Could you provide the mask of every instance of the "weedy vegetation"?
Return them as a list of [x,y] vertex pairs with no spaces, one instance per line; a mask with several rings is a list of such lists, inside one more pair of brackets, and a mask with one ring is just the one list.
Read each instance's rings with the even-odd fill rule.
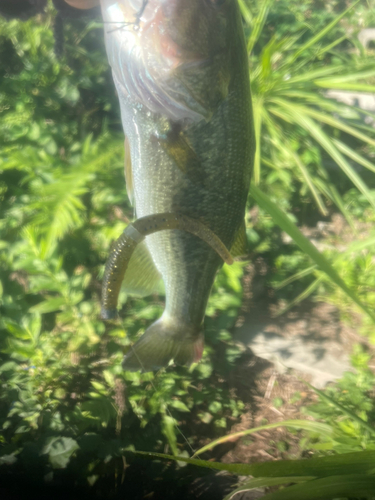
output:
[[[314,454],[312,459],[245,465],[224,464],[187,458],[195,453],[208,460],[217,443],[228,441],[230,428],[247,408],[247,402],[232,384],[230,375],[242,356],[242,349],[230,335],[243,303],[243,281],[247,261],[221,268],[210,299],[205,324],[207,343],[202,362],[190,368],[169,368],[156,374],[123,372],[120,365],[124,352],[162,311],[162,295],[143,298],[120,295],[120,322],[105,323],[99,319],[101,278],[110,246],[134,215],[127,200],[123,172],[123,140],[117,102],[103,46],[100,21],[76,21],[65,26],[65,55],[61,60],[55,56],[52,29],[54,11],[50,4],[46,14],[25,22],[0,20],[0,472],[23,474],[40,483],[73,477],[75,486],[93,486],[97,494],[115,495],[124,480],[126,465],[138,462],[135,449],[184,461],[251,477],[239,489],[274,487],[263,497],[268,500],[338,498],[374,498],[375,476],[374,378],[370,352],[357,345],[353,353],[354,370],[336,384],[316,394],[318,402],[305,408],[306,420],[280,423],[299,435],[301,454]],[[277,297],[286,299],[285,311],[307,297],[335,304],[343,321],[355,324],[368,343],[375,342],[375,234],[371,227],[375,219],[375,133],[370,112],[338,102],[327,95],[328,90],[375,92],[373,52],[363,50],[356,38],[357,27],[375,22],[372,2],[258,0],[239,0],[245,25],[253,96],[257,152],[248,212],[258,205],[258,220],[246,220],[251,256],[263,255],[275,271],[269,284]],[[339,237],[332,237],[321,253],[298,228],[327,218],[340,211],[350,228],[351,241],[338,251]],[[281,231],[288,233],[294,242],[287,247],[280,244]],[[203,436],[212,439],[211,444],[197,452]],[[262,432],[260,427],[244,433]]]

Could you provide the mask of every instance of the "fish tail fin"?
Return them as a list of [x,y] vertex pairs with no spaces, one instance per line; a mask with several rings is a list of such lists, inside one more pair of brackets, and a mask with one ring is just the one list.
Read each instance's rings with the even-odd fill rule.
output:
[[131,371],[153,371],[161,368],[167,366],[172,358],[178,365],[189,365],[200,360],[202,356],[204,344],[204,338],[200,328],[192,327],[191,325],[181,324],[177,322],[168,320],[164,316],[149,327],[140,339],[130,350],[126,355],[122,364],[124,370]]

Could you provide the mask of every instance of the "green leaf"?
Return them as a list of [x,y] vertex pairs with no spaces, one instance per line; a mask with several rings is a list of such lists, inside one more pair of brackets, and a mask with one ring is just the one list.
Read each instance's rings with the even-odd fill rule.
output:
[[30,335],[28,331],[24,328],[19,325],[15,322],[7,318],[3,318],[3,324],[6,329],[16,338],[18,338],[24,340],[28,340],[30,339]]
[[255,144],[255,152],[253,172],[253,179],[255,184],[258,185],[260,181],[260,171],[261,145],[262,118],[263,99],[259,96],[253,96],[253,110],[254,122]]
[[294,61],[311,47],[317,44],[324,36],[328,34],[341,19],[351,10],[358,4],[360,0],[356,0],[352,5],[339,15],[329,24],[299,48],[294,54],[292,60]]
[[[169,416],[164,414],[162,418],[162,431],[165,436],[166,437],[171,449],[175,456],[179,455],[178,454],[177,442],[176,431],[176,422],[173,418]],[[180,460],[183,462],[186,460]]]
[[41,454],[48,454],[50,462],[53,468],[65,468],[69,462],[72,455],[79,447],[78,443],[73,439],[69,437],[52,437],[47,440],[47,442],[42,451]]
[[19,365],[15,362],[13,361],[9,361],[7,362],[6,362],[1,365],[0,366],[0,373],[8,371],[12,371],[14,372],[17,370],[18,366]]
[[179,400],[174,399],[169,402],[169,406],[174,408],[180,411],[185,412],[190,412],[189,408],[183,402]]
[[259,13],[253,21],[252,24],[252,30],[251,34],[247,43],[247,49],[249,54],[251,54],[254,47],[259,38],[268,15],[269,9],[273,2],[273,0],[263,0],[260,5]]
[[362,92],[375,93],[375,85],[362,84],[358,83],[359,84],[355,84],[336,82],[327,80],[323,81],[324,80],[320,80],[313,82],[318,86],[323,88],[332,89],[344,90]]
[[359,475],[339,476],[335,476],[318,479],[301,484],[295,485],[278,491],[274,493],[266,494],[261,500],[319,500],[336,499],[340,497],[356,497],[354,498],[373,496],[375,489],[375,477]]
[[274,285],[273,286],[274,289],[277,290],[282,288],[295,281],[300,279],[313,273],[316,268],[316,264],[303,270],[299,271],[293,275],[287,278],[281,282]]
[[275,318],[280,316],[310,296],[316,289],[322,281],[323,279],[324,278],[320,277],[315,280],[302,292],[295,298],[292,300],[284,307],[275,314]]
[[306,382],[306,383],[315,393],[319,395],[319,397],[332,405],[348,416],[368,431],[371,435],[375,436],[375,428],[365,421],[359,417],[353,412],[347,408],[330,397],[322,391],[314,387]]
[[301,429],[327,436],[331,436],[332,432],[332,427],[326,424],[304,420],[288,420],[254,428],[227,435],[215,440],[201,448],[194,453],[193,457],[201,454],[211,449],[220,444],[230,441],[230,442],[244,436],[270,429],[281,427],[287,427],[300,430]]
[[29,309],[30,312],[45,313],[47,313],[57,311],[61,309],[65,304],[66,306],[66,299],[63,297],[53,297],[55,298],[50,298],[44,301],[43,301]]
[[333,139],[333,142],[338,149],[347,156],[359,164],[363,166],[369,170],[373,172],[375,172],[375,165],[366,159],[351,148],[347,145],[336,139]]
[[328,261],[304,235],[300,231],[284,212],[281,211],[277,205],[270,200],[266,194],[254,186],[252,186],[249,191],[259,206],[261,206],[271,216],[279,227],[287,233],[301,249],[304,252],[318,265],[320,269],[326,273],[328,277],[348,295],[370,318],[375,323],[375,315],[365,306],[354,292],[350,290],[336,272]]
[[375,474],[375,451],[365,451],[307,459],[295,460],[284,460],[251,464],[227,464],[219,462],[214,462],[197,459],[173,456],[159,453],[143,452],[136,451],[135,453],[140,455],[171,460],[179,460],[194,465],[217,470],[223,470],[238,475],[251,475],[258,478],[273,477],[300,477],[311,476],[321,478],[333,476],[344,476],[350,474]]

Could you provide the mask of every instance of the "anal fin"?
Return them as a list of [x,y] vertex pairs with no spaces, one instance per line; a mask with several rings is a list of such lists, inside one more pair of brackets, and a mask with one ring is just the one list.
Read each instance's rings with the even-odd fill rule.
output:
[[144,240],[142,242],[138,244],[132,255],[127,268],[122,286],[122,289],[127,293],[142,296],[146,296],[159,291],[161,276],[154,263],[150,253]]

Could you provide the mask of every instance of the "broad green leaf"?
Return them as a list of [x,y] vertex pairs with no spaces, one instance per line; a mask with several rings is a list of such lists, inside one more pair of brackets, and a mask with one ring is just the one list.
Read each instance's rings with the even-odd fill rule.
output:
[[4,318],[2,322],[3,322],[3,326],[16,338],[18,338],[24,340],[29,340],[30,338],[30,333],[24,328],[12,320],[7,318]]
[[96,390],[100,392],[104,392],[106,391],[106,387],[101,383],[97,381],[93,380],[92,379],[91,383]]
[[186,405],[186,404],[179,400],[174,399],[169,402],[169,406],[174,408],[180,411],[185,412],[190,412],[189,408]]
[[30,308],[30,312],[43,313],[47,313],[57,311],[61,309],[65,304],[66,306],[66,299],[63,297],[52,297],[54,298],[49,298]]
[[288,234],[301,249],[304,252],[318,265],[321,270],[325,272],[332,281],[338,286],[370,317],[373,322],[375,322],[375,315],[365,306],[354,292],[348,288],[328,261],[304,235],[300,231],[297,227],[279,207],[267,197],[268,196],[256,187],[252,185],[250,192],[257,204],[263,208],[274,220],[279,226],[283,230]]
[[42,454],[48,454],[50,462],[53,468],[65,468],[69,462],[72,455],[79,447],[78,443],[73,439],[69,437],[50,437],[47,441],[41,453]]

